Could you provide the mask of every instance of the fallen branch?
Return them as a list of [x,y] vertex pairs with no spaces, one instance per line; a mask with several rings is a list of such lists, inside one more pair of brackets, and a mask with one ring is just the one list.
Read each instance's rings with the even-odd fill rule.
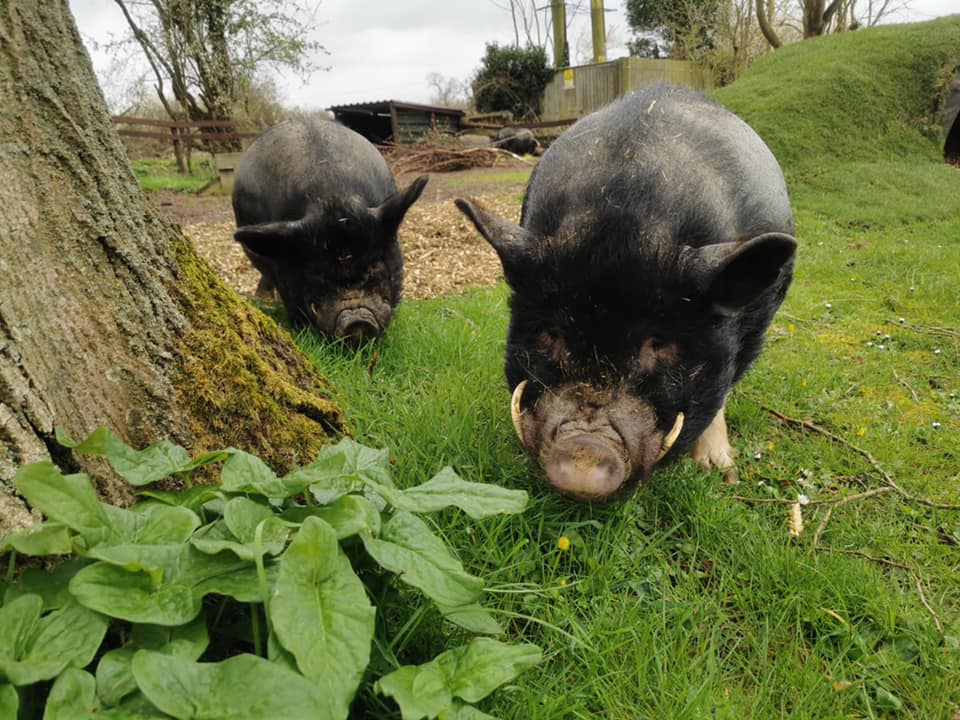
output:
[[[870,561],[908,572],[912,578],[922,605],[931,616],[939,634],[943,636],[943,627],[938,615],[928,601],[919,574],[911,566],[856,550],[845,550],[819,544],[835,508],[856,501],[891,493],[895,493],[901,500],[932,508],[955,511],[960,510],[960,505],[937,503],[914,495],[902,489],[870,452],[854,444],[837,434],[811,421],[793,418],[752,398],[748,398],[785,424],[821,435],[840,444],[866,459],[883,480],[884,486],[843,497],[808,501],[807,506],[825,505],[826,509],[813,535],[812,546],[816,551],[837,553],[861,557]],[[790,519],[791,537],[797,537],[802,527],[802,518],[797,518],[799,505],[791,500],[775,498],[756,498],[741,496],[731,496],[744,502],[790,504],[793,514]]]
[[930,508],[947,510],[960,511],[960,505],[939,503],[913,495],[899,486],[892,477],[880,464],[869,451],[854,444],[833,432],[810,421],[793,418],[773,408],[751,398],[755,402],[763,409],[786,424],[805,429],[822,435],[844,446],[865,458],[880,476],[885,484],[904,499]]
[[904,321],[897,321],[887,320],[888,324],[907,329],[919,333],[935,335],[948,337],[956,339],[960,339],[960,332],[953,329],[933,326],[919,325],[908,323]]
[[855,550],[846,550],[828,546],[816,545],[815,550],[861,557],[873,562],[906,571],[910,574],[917,589],[920,600],[923,606],[932,617],[939,634],[943,636],[943,628],[938,615],[929,603],[926,597],[921,580],[917,572],[911,567],[905,564],[890,560],[886,558],[877,557],[863,551]]
[[397,145],[382,147],[381,152],[393,167],[395,174],[434,172],[446,172],[477,168],[490,168],[507,159],[532,163],[504,149],[491,146],[467,147],[451,144],[435,144],[417,145],[408,147]]

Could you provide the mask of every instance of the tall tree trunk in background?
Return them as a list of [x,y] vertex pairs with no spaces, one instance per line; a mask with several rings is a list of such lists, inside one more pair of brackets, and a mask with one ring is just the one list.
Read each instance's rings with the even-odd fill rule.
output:
[[774,10],[774,5],[773,0],[756,0],[756,12],[759,26],[762,33],[771,47],[775,49],[782,46],[782,42],[773,27],[772,21],[772,17]]
[[[90,469],[83,458],[64,453],[52,439],[55,425],[80,438],[102,424],[136,447],[166,437],[197,451],[233,446],[256,452],[278,470],[310,460],[327,436],[344,430],[340,409],[329,398],[331,388],[276,325],[224,286],[174,226],[156,213],[138,188],[65,0],[0,0],[0,273],[0,531],[17,522],[16,501],[7,482],[20,464],[50,457],[68,471]],[[100,486],[105,497],[122,500],[123,486],[107,479]]]

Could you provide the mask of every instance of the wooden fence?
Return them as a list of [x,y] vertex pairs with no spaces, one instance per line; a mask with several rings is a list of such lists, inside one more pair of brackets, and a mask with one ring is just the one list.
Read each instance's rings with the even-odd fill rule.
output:
[[565,68],[557,72],[554,78],[544,91],[541,120],[546,122],[567,121],[574,120],[596,110],[632,90],[640,87],[664,82],[683,85],[699,90],[713,89],[711,79],[696,64],[687,61],[643,59],[630,57],[603,63]]

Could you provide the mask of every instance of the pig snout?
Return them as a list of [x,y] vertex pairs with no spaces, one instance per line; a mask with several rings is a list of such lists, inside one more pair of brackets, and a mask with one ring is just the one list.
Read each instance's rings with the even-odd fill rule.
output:
[[377,337],[381,331],[380,325],[375,315],[370,309],[363,307],[353,307],[342,310],[337,316],[334,331],[334,336],[345,340],[351,344],[361,344]]
[[581,501],[605,500],[615,495],[622,487],[631,473],[629,460],[624,455],[622,449],[604,439],[600,434],[587,432],[574,432],[559,438],[544,449],[539,459],[551,486],[560,492]]
[[523,381],[515,388],[511,401],[511,414],[517,435],[526,450],[538,460],[551,487],[579,501],[608,501],[624,496],[646,477],[674,446],[684,426],[684,412],[676,413],[667,431],[657,428],[655,411],[639,399],[617,394],[607,398],[607,404],[597,404],[595,398],[586,402],[570,400],[571,395],[582,394],[565,392],[543,394],[525,406],[523,395],[528,381]]

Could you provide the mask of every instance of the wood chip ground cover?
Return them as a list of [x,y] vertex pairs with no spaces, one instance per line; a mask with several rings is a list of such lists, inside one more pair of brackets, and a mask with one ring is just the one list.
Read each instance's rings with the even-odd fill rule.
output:
[[[496,254],[454,205],[453,198],[463,196],[476,200],[487,209],[515,222],[519,221],[523,183],[495,181],[493,175],[504,172],[502,168],[475,169],[454,173],[432,174],[423,196],[409,211],[398,235],[405,262],[404,297],[412,299],[433,298],[453,293],[461,293],[473,287],[495,284],[502,278],[502,270]],[[151,194],[154,203],[180,225],[199,253],[218,273],[227,285],[243,296],[252,297],[260,275],[250,264],[238,243],[233,240],[234,223],[229,198],[221,195],[195,196],[166,191]],[[414,178],[413,174],[399,178],[401,187]],[[528,164],[516,162],[517,168],[529,168]]]

